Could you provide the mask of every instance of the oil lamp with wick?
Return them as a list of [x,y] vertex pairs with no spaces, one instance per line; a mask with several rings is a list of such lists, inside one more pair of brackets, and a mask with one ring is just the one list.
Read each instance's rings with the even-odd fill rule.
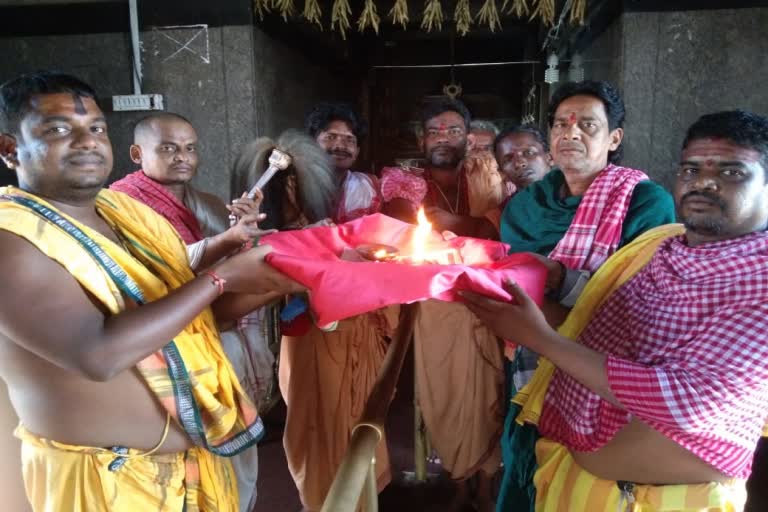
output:
[[461,264],[463,260],[459,251],[455,248],[450,247],[437,250],[429,250],[428,241],[432,231],[432,225],[428,220],[422,206],[417,213],[417,226],[410,244],[411,248],[410,254],[401,254],[401,250],[390,245],[370,243],[357,246],[356,251],[365,261],[396,262],[414,265],[431,264]]

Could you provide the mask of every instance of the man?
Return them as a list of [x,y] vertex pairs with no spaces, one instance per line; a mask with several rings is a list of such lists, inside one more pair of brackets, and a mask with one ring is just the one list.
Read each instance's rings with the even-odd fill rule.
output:
[[0,87],[2,126],[0,157],[18,175],[19,187],[0,189],[0,256],[9,269],[0,292],[0,370],[21,423],[16,433],[22,440],[22,463],[27,495],[34,510],[100,511],[171,510],[238,511],[238,495],[230,463],[219,455],[231,456],[255,443],[263,430],[255,409],[243,392],[220,346],[215,321],[235,317],[282,293],[296,291],[297,286],[262,262],[268,248],[242,252],[196,277],[188,266],[185,248],[170,225],[148,208],[122,194],[101,189],[112,168],[112,151],[103,114],[96,103],[94,90],[74,77],[51,72],[22,76]]
[[[510,245],[512,252],[530,251],[548,267],[547,286],[550,292],[543,308],[551,325],[555,327],[560,325],[593,273],[617,250],[651,228],[674,221],[674,205],[669,194],[640,171],[620,166],[625,111],[623,101],[617,90],[608,82],[586,82],[563,84],[551,98],[548,116],[550,128],[550,150],[555,167],[541,179],[515,194],[505,207],[501,222],[501,240]],[[526,464],[513,462],[533,446],[534,434],[526,427],[520,427],[526,432],[518,432],[513,419],[518,413],[514,403],[508,412],[502,443],[505,471],[498,503],[498,510],[505,510],[513,503],[520,503],[529,493],[516,488],[515,481],[524,479]],[[511,360],[507,367],[508,396],[512,397],[529,381],[538,364],[538,355],[527,348],[508,343],[506,351]]]
[[[343,320],[334,328],[315,326],[308,312],[289,319],[286,310],[280,356],[279,379],[282,394],[288,408],[283,440],[289,469],[297,487],[304,510],[320,511],[347,449],[353,428],[361,417],[365,403],[375,382],[397,322],[397,308],[385,309]],[[281,197],[283,209],[282,223],[275,226],[280,229],[303,229],[317,223],[316,214],[310,216],[306,192],[325,182],[326,174],[332,172],[339,198],[325,223],[341,223],[378,211],[381,203],[377,179],[370,175],[352,171],[366,130],[364,121],[346,104],[326,104],[314,108],[306,120],[307,133],[316,141],[293,166],[313,164],[313,169],[296,168],[286,177],[287,183]],[[265,156],[254,142],[244,149],[238,160],[235,176],[249,176],[249,170],[258,167]],[[385,438],[377,448],[375,466],[378,491],[382,489],[392,480]],[[239,188],[244,190],[254,177],[239,180]],[[330,156],[333,169],[322,158],[322,150]],[[295,298],[288,305],[302,304]],[[285,146],[301,147],[295,141]],[[320,160],[315,153],[306,153],[311,149],[319,153]]]
[[[124,193],[145,204],[164,217],[176,228],[187,247],[191,269],[201,271],[253,240],[262,233],[257,225],[247,221],[254,214],[258,214],[261,192],[257,193],[257,201],[243,197],[234,200],[231,206],[226,205],[216,196],[196,189],[190,184],[199,167],[198,136],[190,122],[178,114],[162,113],[147,116],[136,124],[134,131],[134,143],[130,148],[130,157],[141,169],[112,184],[110,188]],[[238,321],[234,327],[221,330],[222,344],[243,388],[254,403],[262,407],[271,386],[274,359],[264,335],[265,310],[261,309]],[[250,512],[256,498],[256,483],[258,471],[258,456],[255,447],[234,457],[232,461],[237,477],[242,512]],[[228,219],[231,210],[237,220],[230,228]]]
[[484,120],[475,119],[470,122],[468,142],[468,149],[470,154],[486,155],[493,156],[494,141],[499,133],[498,127],[492,122]]
[[493,150],[503,178],[503,191],[504,199],[498,208],[491,209],[486,215],[496,228],[500,228],[501,215],[509,200],[516,192],[541,179],[548,173],[552,165],[552,161],[545,135],[537,127],[526,125],[516,125],[504,130],[497,136],[493,146]]
[[493,150],[508,189],[510,197],[516,190],[521,190],[544,177],[549,171],[553,163],[545,136],[538,128],[528,125],[516,125],[502,131],[497,137],[493,146]]
[[377,212],[381,209],[381,196],[378,180],[374,175],[352,171],[360,151],[360,145],[367,134],[367,128],[364,122],[348,103],[320,103],[308,114],[305,124],[306,131],[330,156],[336,172],[336,180],[340,194],[334,222],[342,223]]
[[[453,508],[459,511],[472,500],[480,510],[493,510],[492,476],[497,472],[501,460],[499,446],[503,415],[503,364],[500,342],[493,332],[484,327],[474,315],[461,304],[436,301],[421,302],[415,329],[415,361],[418,401],[427,430],[444,467],[459,484]],[[382,177],[382,190],[389,212],[412,222],[417,207],[423,205],[435,229],[465,235],[488,237],[495,235],[495,228],[482,215],[486,212],[470,212],[470,188],[480,182],[467,179],[467,167],[463,162],[467,149],[467,129],[470,125],[469,112],[463,104],[455,100],[445,99],[427,105],[422,114],[423,135],[421,141],[428,167],[419,174],[393,168],[384,169]],[[470,479],[477,481],[475,496],[470,495]]]
[[[136,124],[134,131],[134,143],[130,148],[131,160],[143,168],[113,183],[109,188],[125,193],[147,205],[162,215],[171,223],[188,246],[192,267],[204,269],[253,239],[253,233],[243,221],[239,222],[231,229],[224,229],[209,237],[204,236],[203,231],[211,231],[211,224],[218,224],[217,218],[227,216],[227,207],[215,196],[193,188],[190,184],[199,166],[198,139],[196,131],[189,121],[177,114],[163,113],[148,116]],[[196,218],[189,205],[208,205],[214,216],[202,219]],[[253,204],[246,197],[233,201],[233,206],[248,211],[253,210]]]
[[[470,124],[470,114],[464,103],[447,97],[427,103],[421,114],[421,132],[418,145],[424,150],[427,169],[413,169],[383,168],[382,173],[382,192],[385,203],[384,212],[400,219],[414,222],[418,208],[423,204],[428,217],[437,231],[449,231],[458,235],[474,236],[484,238],[496,238],[496,229],[484,216],[487,210],[498,205],[500,201],[500,180],[477,180],[476,190],[470,191],[470,176],[477,173],[464,164],[468,149],[468,128]],[[494,197],[494,201],[476,201],[478,208],[472,208],[472,196]]]
[[469,307],[500,335],[529,347],[546,357],[524,399],[526,418],[536,417],[541,437],[536,448],[536,510],[586,510],[725,511],[742,510],[745,498],[744,479],[750,475],[752,455],[766,420],[768,405],[768,346],[764,341],[768,319],[768,234],[768,118],[742,111],[730,111],[703,116],[687,130],[674,189],[677,212],[686,229],[671,225],[648,233],[610,259],[592,280],[559,333],[551,328],[533,302],[515,284],[510,285],[516,304],[504,304],[468,293]]

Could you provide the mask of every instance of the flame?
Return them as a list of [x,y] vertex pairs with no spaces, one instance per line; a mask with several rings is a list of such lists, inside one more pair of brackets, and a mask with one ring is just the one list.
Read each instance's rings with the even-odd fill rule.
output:
[[382,259],[386,257],[388,252],[384,249],[379,249],[373,253],[373,257],[376,259]]
[[415,234],[413,244],[414,249],[412,257],[413,263],[420,264],[425,260],[427,255],[426,246],[427,240],[432,230],[432,225],[428,220],[424,212],[423,206],[421,207],[417,214],[418,225]]

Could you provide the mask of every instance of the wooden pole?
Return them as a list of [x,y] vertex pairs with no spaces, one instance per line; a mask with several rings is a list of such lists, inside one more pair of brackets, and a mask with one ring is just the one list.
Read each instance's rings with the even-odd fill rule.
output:
[[[323,506],[320,512],[354,512],[357,508],[366,480],[372,480],[368,485],[376,486],[375,475],[369,476],[373,470],[373,461],[376,447],[383,436],[384,425],[406,355],[412,339],[418,304],[401,305],[398,327],[385,357],[384,362],[371,392],[367,400],[362,416],[353,430],[349,447],[337,472]],[[368,500],[378,499],[375,491],[372,499],[369,495]]]

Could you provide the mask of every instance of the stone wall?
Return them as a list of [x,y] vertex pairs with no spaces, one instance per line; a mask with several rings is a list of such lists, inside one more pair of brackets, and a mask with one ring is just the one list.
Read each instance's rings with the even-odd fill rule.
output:
[[768,115],[768,98],[761,87],[768,79],[768,43],[763,28],[768,25],[768,8],[748,8],[673,12],[628,12],[621,15],[585,52],[587,78],[611,80],[622,90],[627,109],[624,163],[645,170],[653,177],[667,186],[671,186],[685,129],[701,115],[719,110],[741,108]]
[[[239,148],[254,137],[264,135],[275,136],[288,127],[302,128],[304,114],[318,100],[353,100],[359,90],[357,84],[325,69],[322,63],[312,63],[299,52],[270,37],[251,25],[214,27],[192,25],[172,28],[151,28],[141,33],[143,69],[144,73],[143,92],[163,94],[166,110],[188,117],[197,130],[200,140],[201,165],[195,180],[196,185],[225,199],[229,198],[230,170]],[[122,33],[0,38],[0,82],[24,72],[42,69],[56,69],[74,74],[95,87],[107,116],[115,157],[115,166],[110,179],[115,180],[135,169],[128,156],[133,124],[149,112],[111,112],[111,95],[132,93],[130,42],[128,34]]]

